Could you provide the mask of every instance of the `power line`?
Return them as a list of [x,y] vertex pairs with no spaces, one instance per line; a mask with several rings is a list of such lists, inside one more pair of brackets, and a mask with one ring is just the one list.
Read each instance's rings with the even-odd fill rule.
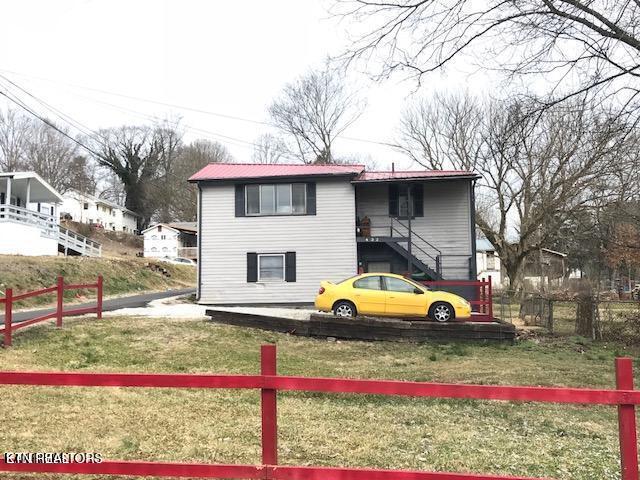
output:
[[[103,94],[115,96],[137,101],[155,104],[187,111],[234,120],[278,128],[275,124],[268,122],[207,110],[149,99],[139,97],[80,85],[67,83],[32,75],[28,75],[8,70],[0,69],[3,72],[44,81],[97,92]],[[398,148],[397,144],[341,135],[338,135],[336,138],[364,143],[374,144],[391,148]]]
[[12,98],[13,95],[4,91],[0,91],[0,94],[9,100],[14,103],[27,112],[51,128],[55,130],[64,136],[100,159],[101,155],[96,152],[95,151],[67,133],[45,118],[36,113],[18,99]]

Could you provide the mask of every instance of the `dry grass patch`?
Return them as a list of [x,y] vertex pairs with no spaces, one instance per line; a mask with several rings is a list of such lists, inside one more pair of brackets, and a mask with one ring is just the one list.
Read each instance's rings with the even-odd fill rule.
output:
[[[514,346],[455,343],[408,344],[324,341],[212,324],[202,320],[124,318],[70,320],[62,331],[47,325],[34,327],[15,337],[15,348],[0,351],[4,370],[258,373],[260,344],[277,342],[280,374],[380,378],[452,382],[612,387],[614,355],[638,352],[622,350],[622,346],[586,343],[578,339],[549,344],[522,343]],[[470,401],[434,400],[369,396],[284,393],[279,396],[280,460],[284,464],[362,466],[493,473],[576,480],[619,479],[616,416],[614,408]],[[0,444],[4,450],[33,451],[98,451],[107,459],[127,459],[235,463],[259,462],[259,393],[250,391],[111,388],[69,388],[1,386],[0,409],[12,412],[0,434]],[[10,479],[77,478],[51,475],[3,475]]]
[[[65,276],[65,283],[95,283],[97,276],[102,274],[104,278],[104,295],[108,296],[147,291],[195,286],[196,269],[190,266],[175,265],[164,262],[138,258],[120,259],[80,257],[32,257],[0,255],[0,296],[4,296],[4,288],[12,287],[15,294],[46,288],[55,285],[58,275]],[[31,307],[55,303],[55,293],[31,298],[17,303],[15,308]],[[64,293],[67,300],[83,301],[87,298],[76,298],[78,291],[68,291]],[[159,265],[169,272],[169,278],[148,265]],[[95,297],[95,290],[79,291],[82,296]]]

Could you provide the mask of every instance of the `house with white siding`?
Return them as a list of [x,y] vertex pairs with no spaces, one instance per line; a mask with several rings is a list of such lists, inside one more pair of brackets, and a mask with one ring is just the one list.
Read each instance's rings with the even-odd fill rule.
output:
[[492,286],[497,289],[503,288],[502,269],[501,262],[495,248],[491,242],[484,238],[478,238],[476,241],[476,252],[477,274],[477,279],[486,279],[491,277]]
[[108,200],[75,190],[70,190],[63,195],[63,202],[60,208],[60,216],[64,219],[71,220],[80,223],[84,223],[98,226],[106,230],[129,233],[137,233],[137,222],[139,215],[123,206],[117,204]]
[[101,256],[100,244],[60,225],[58,212],[63,200],[63,196],[35,172],[0,172],[0,254],[9,255],[52,256],[61,253],[72,255]]
[[174,258],[179,257],[197,260],[197,227],[196,222],[175,222],[173,223],[156,223],[141,232],[144,244],[144,257],[153,258]]
[[470,280],[476,278],[474,200],[474,184],[479,175],[464,171],[399,171],[369,172],[359,165],[294,165],[236,164],[214,163],[205,167],[188,180],[198,185],[198,301],[203,304],[259,304],[312,303],[321,280],[340,281],[361,272],[381,271],[406,274],[425,279]]

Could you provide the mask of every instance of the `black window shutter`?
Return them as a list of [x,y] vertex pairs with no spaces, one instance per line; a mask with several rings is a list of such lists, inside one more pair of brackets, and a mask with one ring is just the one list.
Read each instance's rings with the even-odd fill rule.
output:
[[398,216],[398,186],[394,184],[390,184],[388,188],[389,216]]
[[258,262],[257,253],[247,253],[247,282],[257,282],[258,278]]
[[245,185],[239,184],[235,184],[235,217],[241,217],[246,216],[245,203]]
[[285,282],[296,282],[296,252],[286,252],[285,257]]
[[307,202],[307,215],[316,215],[316,182],[310,182],[306,184]]
[[421,184],[416,184],[412,186],[411,194],[413,198],[413,216],[418,217],[424,217],[423,185]]

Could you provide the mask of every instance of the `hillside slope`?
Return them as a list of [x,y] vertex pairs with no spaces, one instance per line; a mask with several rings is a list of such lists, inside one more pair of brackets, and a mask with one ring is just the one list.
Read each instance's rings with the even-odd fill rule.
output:
[[[54,285],[58,275],[64,276],[66,283],[93,283],[100,273],[104,278],[104,295],[108,296],[147,291],[156,291],[194,286],[196,279],[196,269],[190,266],[174,265],[163,262],[139,258],[124,258],[52,257],[32,257],[0,255],[0,296],[3,296],[5,288],[12,287],[15,294],[40,289]],[[32,298],[22,303],[21,306],[31,306],[51,303],[53,295]],[[74,292],[68,292],[72,297]]]

